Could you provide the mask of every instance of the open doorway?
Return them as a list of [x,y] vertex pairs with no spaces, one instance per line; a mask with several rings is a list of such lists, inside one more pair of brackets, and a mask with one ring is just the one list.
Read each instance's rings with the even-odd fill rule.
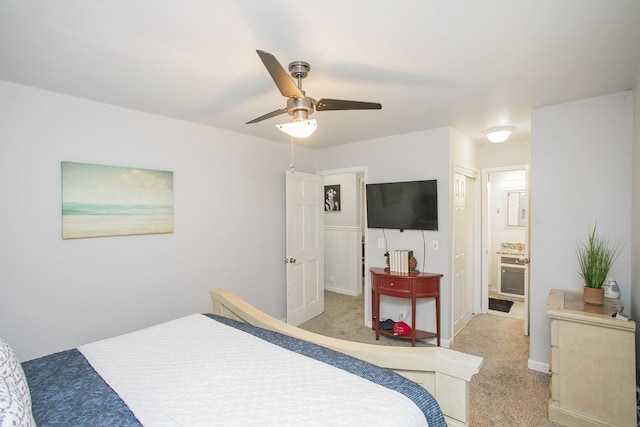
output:
[[483,213],[483,269],[486,273],[483,278],[483,312],[516,318],[524,320],[524,335],[529,334],[529,296],[528,271],[529,253],[528,238],[529,216],[528,165],[487,169],[483,171],[484,190],[483,195],[484,208]]
[[350,168],[322,171],[317,173],[323,177],[323,186],[328,191],[333,190],[339,193],[339,209],[325,210],[324,234],[325,274],[325,290],[349,296],[362,296],[366,315],[370,315],[370,295],[364,292],[366,282],[367,262],[365,250],[366,246],[366,232],[364,218],[364,190],[367,179],[367,167],[355,167]]

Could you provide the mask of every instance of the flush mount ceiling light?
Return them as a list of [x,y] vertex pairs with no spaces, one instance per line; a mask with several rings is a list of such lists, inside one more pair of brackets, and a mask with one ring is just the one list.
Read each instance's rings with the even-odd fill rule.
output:
[[508,126],[502,126],[500,127],[496,127],[488,129],[483,132],[489,141],[493,143],[501,143],[507,140],[515,129],[514,127]]
[[317,123],[315,119],[310,120],[292,121],[290,122],[276,125],[276,127],[285,133],[293,137],[298,138],[306,138],[312,135],[316,131],[317,127]]

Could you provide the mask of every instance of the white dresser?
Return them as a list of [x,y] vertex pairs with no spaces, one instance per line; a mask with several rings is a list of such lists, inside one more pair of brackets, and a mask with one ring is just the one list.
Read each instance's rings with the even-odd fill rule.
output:
[[636,426],[635,345],[635,322],[631,320],[626,322],[614,319],[610,316],[621,304],[620,300],[605,298],[604,306],[593,306],[583,303],[583,292],[551,290],[547,307],[547,314],[551,321],[550,390],[549,409],[549,419],[565,426]]

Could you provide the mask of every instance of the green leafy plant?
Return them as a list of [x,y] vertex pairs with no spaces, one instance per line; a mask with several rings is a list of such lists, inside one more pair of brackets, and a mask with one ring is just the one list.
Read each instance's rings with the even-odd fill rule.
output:
[[597,223],[588,233],[586,242],[578,243],[577,252],[580,269],[580,274],[584,281],[586,286],[592,288],[601,288],[613,264],[619,253],[620,249],[619,245],[610,243],[608,238],[597,235]]

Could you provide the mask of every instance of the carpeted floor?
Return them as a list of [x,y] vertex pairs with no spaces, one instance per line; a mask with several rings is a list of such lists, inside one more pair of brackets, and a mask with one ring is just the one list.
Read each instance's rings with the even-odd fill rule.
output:
[[[470,386],[470,426],[557,426],[547,420],[548,378],[544,373],[528,370],[527,363],[529,348],[528,337],[523,335],[523,321],[495,315],[476,315],[456,337],[452,349],[484,357],[484,363],[479,374],[473,377]],[[301,325],[301,328],[328,336],[359,342],[384,345],[410,346],[410,342],[382,336],[380,341],[376,341],[374,332],[363,324],[364,314],[363,296],[357,297],[346,296],[331,292],[325,292],[325,313]]]
[[470,386],[470,418],[472,426],[556,426],[548,421],[548,411],[549,385],[548,376],[543,373],[529,370],[527,366],[529,349],[529,338],[523,334],[523,320],[488,314],[474,316],[464,329],[456,337],[452,349],[484,357],[484,364],[479,373],[472,380]]
[[[325,294],[325,312],[322,314],[300,325],[300,328],[324,335],[351,341],[373,344],[399,346],[409,346],[410,342],[385,336],[381,336],[379,341],[375,341],[375,333],[371,328],[364,326],[364,300],[362,295],[358,297],[354,297],[326,291]],[[423,346],[429,345],[419,341],[416,345]]]

